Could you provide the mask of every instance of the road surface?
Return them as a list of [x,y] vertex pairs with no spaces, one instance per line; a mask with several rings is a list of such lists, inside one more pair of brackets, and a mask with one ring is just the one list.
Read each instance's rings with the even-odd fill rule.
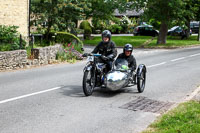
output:
[[[3,133],[135,133],[140,132],[146,128],[149,124],[155,120],[157,116],[175,104],[181,102],[191,94],[200,84],[200,47],[195,47],[191,48],[187,48],[167,50],[135,49],[134,54],[137,60],[137,64],[144,63],[147,67],[147,76],[146,87],[143,93],[138,93],[136,86],[126,88],[116,92],[111,92],[104,89],[97,88],[94,92],[92,96],[85,97],[82,90],[82,86],[83,68],[87,61],[81,61],[74,64],[64,64],[50,65],[37,68],[7,72],[0,72],[0,132]],[[85,47],[87,52],[91,50],[91,48]],[[118,49],[119,54],[123,49]]]

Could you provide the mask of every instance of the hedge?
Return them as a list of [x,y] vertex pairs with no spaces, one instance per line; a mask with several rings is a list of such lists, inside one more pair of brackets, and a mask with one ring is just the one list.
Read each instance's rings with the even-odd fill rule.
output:
[[54,34],[56,38],[56,42],[59,43],[63,43],[61,44],[68,43],[77,43],[82,45],[83,47],[83,42],[77,37],[74,35],[70,33],[64,32],[55,32]]
[[[20,49],[24,49],[25,47],[26,42],[21,38],[21,41],[20,38],[20,34],[17,30],[18,27],[16,26],[10,26],[0,25],[0,51],[10,51]],[[20,44],[20,40],[21,42],[21,47]]]

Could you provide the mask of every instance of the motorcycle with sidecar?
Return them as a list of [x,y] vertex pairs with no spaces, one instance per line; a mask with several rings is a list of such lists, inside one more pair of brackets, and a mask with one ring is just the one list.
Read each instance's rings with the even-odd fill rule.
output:
[[146,67],[144,64],[140,64],[137,69],[136,72],[132,72],[128,67],[128,62],[124,59],[118,59],[113,62],[113,64],[112,69],[108,72],[106,71],[106,67],[107,68],[105,63],[98,62],[98,58],[101,58],[101,54],[93,54],[89,53],[91,54],[86,54],[85,57],[87,57],[87,63],[83,70],[84,72],[82,84],[83,88],[83,93],[84,91],[85,96],[91,96],[93,92],[95,87],[104,87],[112,91],[115,91],[123,88],[132,86],[137,85],[137,89],[140,94],[144,91],[146,80],[146,71],[147,73]]

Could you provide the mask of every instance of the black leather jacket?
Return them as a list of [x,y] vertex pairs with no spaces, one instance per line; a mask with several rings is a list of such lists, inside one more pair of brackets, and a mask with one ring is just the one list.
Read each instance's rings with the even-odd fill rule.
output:
[[104,43],[102,40],[95,48],[92,52],[93,53],[98,53],[108,57],[112,60],[114,60],[114,59],[117,55],[117,51],[116,46],[114,42],[110,41],[108,43]]
[[122,53],[118,55],[117,59],[120,59],[118,58],[127,60],[128,64],[128,67],[133,71],[135,71],[137,66],[135,57],[132,55],[128,56],[128,57],[124,55],[126,54]]

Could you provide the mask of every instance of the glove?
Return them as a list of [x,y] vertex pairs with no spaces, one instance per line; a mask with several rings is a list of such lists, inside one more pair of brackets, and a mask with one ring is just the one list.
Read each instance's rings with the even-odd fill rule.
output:
[[87,53],[83,53],[85,54],[82,54],[82,57],[87,57]]
[[108,60],[113,60],[113,54],[111,54],[107,56]]
[[103,55],[102,54],[101,59],[106,61],[107,59],[108,61],[108,57],[107,57]]
[[89,53],[85,53],[81,56],[84,57],[91,56],[93,54]]
[[121,69],[124,70],[128,70],[128,66],[124,65],[122,65]]

